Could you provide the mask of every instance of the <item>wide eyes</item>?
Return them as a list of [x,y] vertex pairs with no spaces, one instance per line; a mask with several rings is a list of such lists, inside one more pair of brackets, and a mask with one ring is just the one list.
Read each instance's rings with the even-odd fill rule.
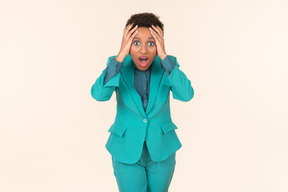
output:
[[[150,45],[151,47],[155,45],[153,41],[151,41],[147,43],[149,47]],[[139,41],[135,41],[132,43],[136,46],[139,46],[140,44],[140,42]]]
[[138,41],[134,41],[133,44],[137,46],[141,45],[140,44],[140,42]]
[[154,46],[154,42],[150,41],[152,42],[148,42],[148,46]]

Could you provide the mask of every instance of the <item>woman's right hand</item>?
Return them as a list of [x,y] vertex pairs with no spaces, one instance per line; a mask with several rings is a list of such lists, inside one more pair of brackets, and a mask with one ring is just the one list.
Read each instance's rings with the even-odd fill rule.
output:
[[138,32],[138,30],[135,30],[139,27],[138,26],[137,24],[133,29],[131,29],[133,25],[134,24],[128,24],[124,29],[123,34],[121,47],[119,52],[116,58],[114,59],[120,62],[123,62],[124,59],[128,54],[129,53],[133,38],[135,37]]

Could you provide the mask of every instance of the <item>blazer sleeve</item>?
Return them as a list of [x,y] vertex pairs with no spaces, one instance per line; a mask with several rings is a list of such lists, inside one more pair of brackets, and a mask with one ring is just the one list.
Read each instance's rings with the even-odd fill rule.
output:
[[168,76],[166,75],[165,74],[165,79],[163,83],[169,86],[172,92],[173,98],[182,101],[187,101],[191,100],[194,96],[194,90],[189,79],[187,77],[179,68],[180,66],[178,62],[176,57],[172,56],[168,55],[171,59],[170,61],[174,62],[175,65],[172,71]]
[[111,78],[108,79],[110,80],[104,83],[104,81],[107,69],[111,61],[111,60],[115,58],[115,56],[112,56],[108,58],[108,59],[106,68],[102,71],[101,75],[97,78],[94,84],[92,85],[91,90],[91,95],[95,100],[100,101],[106,101],[110,99],[114,91],[117,87],[119,87],[120,76],[120,72],[119,72],[114,76]]

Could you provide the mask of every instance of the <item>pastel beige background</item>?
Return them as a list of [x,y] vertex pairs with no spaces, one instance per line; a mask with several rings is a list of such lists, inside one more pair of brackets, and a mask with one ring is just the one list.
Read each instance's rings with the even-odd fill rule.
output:
[[90,96],[90,88],[105,67],[108,56],[117,54],[120,48],[123,28],[131,14],[148,11],[157,14],[165,25],[165,37],[166,52],[177,57],[181,68],[190,79],[195,92],[195,97],[187,103],[171,99],[172,119],[178,126],[177,133],[183,145],[176,155],[176,168],[170,188],[170,192],[288,192],[288,85],[288,45],[288,0],[202,0],[138,1],[46,0],[0,0],[0,179],[0,192],[117,192],[117,186],[113,171],[110,154],[105,150],[105,144],[109,135],[108,128],[113,122],[116,111],[114,94],[109,102],[97,102]]

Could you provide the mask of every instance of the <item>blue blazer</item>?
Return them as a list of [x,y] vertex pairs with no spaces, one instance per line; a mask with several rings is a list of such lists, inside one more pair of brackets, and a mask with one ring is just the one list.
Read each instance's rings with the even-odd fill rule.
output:
[[[145,113],[142,105],[141,98],[134,86],[134,76],[133,61],[129,53],[124,59],[121,71],[104,85],[103,84],[106,71],[106,67],[91,88],[91,96],[98,101],[106,101],[110,99],[114,91],[116,92],[117,108],[117,113],[113,124],[109,129],[110,134],[107,142],[105,146],[112,156],[118,160],[125,163],[132,164],[137,162],[141,156],[143,145],[145,139],[152,160],[156,162],[164,160],[183,146],[179,140],[175,131],[177,127],[172,121],[170,111],[170,91],[172,91],[173,98],[182,101],[188,101],[192,99],[195,94],[190,81],[180,69],[176,57],[169,55],[176,65],[171,73],[168,77],[161,67],[160,62],[161,60],[157,54],[152,64],[149,97],[147,108]],[[107,67],[110,61],[117,56],[112,56],[108,58]]]

